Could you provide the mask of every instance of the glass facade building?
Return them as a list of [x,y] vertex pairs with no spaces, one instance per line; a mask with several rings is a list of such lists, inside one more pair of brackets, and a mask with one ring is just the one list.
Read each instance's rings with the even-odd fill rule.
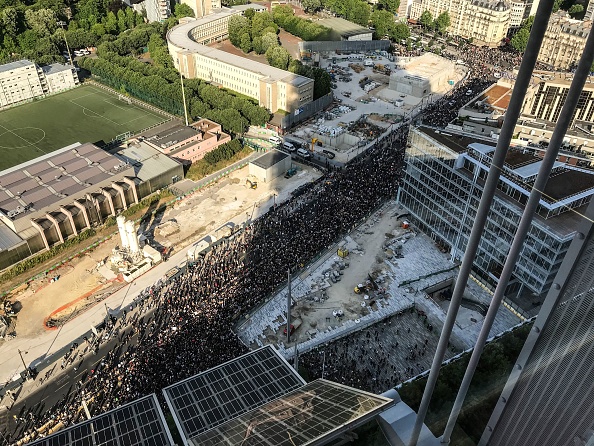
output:
[[[410,213],[411,220],[445,249],[449,249],[454,262],[462,259],[476,214],[495,147],[494,141],[483,141],[460,134],[445,133],[426,127],[411,127],[405,155],[406,171],[397,199]],[[594,174],[557,162],[540,204],[506,294],[532,293],[540,297],[548,290],[574,237],[577,217],[572,209],[582,208],[589,202],[594,190]],[[492,289],[496,285],[534,180],[541,162],[539,157],[528,149],[510,148],[479,248],[474,266],[474,276]]]

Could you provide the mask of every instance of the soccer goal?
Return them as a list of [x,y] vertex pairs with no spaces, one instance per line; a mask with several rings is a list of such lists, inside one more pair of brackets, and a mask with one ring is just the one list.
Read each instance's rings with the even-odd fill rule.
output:
[[118,99],[125,102],[130,105],[132,105],[132,100],[128,97],[122,94],[119,94],[118,97]]

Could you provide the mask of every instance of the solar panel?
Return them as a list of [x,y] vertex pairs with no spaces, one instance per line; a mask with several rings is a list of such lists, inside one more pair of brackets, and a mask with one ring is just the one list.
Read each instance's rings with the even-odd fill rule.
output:
[[272,346],[266,346],[163,389],[163,393],[181,434],[188,439],[262,405],[304,385],[305,381],[295,371],[276,351]]
[[64,429],[55,434],[32,443],[31,446],[173,446],[174,444],[155,394],[152,394],[124,405],[83,422]]
[[391,404],[393,400],[329,381],[319,379],[258,408],[190,439],[189,446],[254,446],[258,445],[291,446],[301,446],[325,443],[344,432],[362,424]]

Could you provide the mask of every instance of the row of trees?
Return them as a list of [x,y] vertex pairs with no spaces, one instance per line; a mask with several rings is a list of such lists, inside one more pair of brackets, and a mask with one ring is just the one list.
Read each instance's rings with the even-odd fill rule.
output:
[[430,11],[426,10],[421,14],[419,20],[419,24],[426,30],[436,31],[440,34],[444,34],[447,30],[451,24],[451,19],[448,11],[442,12],[438,17],[434,19]]
[[[89,71],[103,83],[125,94],[131,95],[173,114],[184,115],[179,74],[175,68],[163,37],[168,27],[160,24],[140,25],[131,32],[123,33],[116,41],[105,42],[97,48],[98,59],[84,58],[79,62],[81,67]],[[266,109],[255,104],[249,99],[218,88],[198,79],[188,79],[183,82],[189,115],[193,120],[203,116],[220,123],[225,131],[234,134],[243,133],[248,125],[264,125],[271,116]],[[131,55],[147,45],[154,64],[143,63]]]
[[370,19],[375,29],[374,34],[377,39],[381,39],[386,36],[393,41],[399,42],[408,39],[410,36],[410,29],[405,23],[399,22],[395,22],[393,13],[384,9],[377,9],[373,11]]
[[310,41],[331,40],[331,31],[330,29],[319,24],[315,23],[310,20],[305,19],[295,16],[292,7],[288,5],[280,5],[273,8],[272,13],[273,22],[290,33],[306,41]]
[[241,49],[244,53],[248,53],[253,50],[258,54],[264,54],[270,47],[278,45],[278,41],[277,34],[279,30],[278,26],[273,22],[271,14],[266,12],[255,13],[254,9],[248,9],[244,16],[233,16],[229,21],[228,27],[229,35],[229,39],[233,45]]
[[[78,2],[66,3],[61,0],[40,0],[34,3],[17,0],[1,0],[0,5],[0,64],[16,59],[26,58],[41,64],[65,61],[61,54],[66,48],[65,37],[71,48],[79,48],[95,46],[101,42],[115,39],[118,34],[131,29],[144,22],[143,17],[130,8],[122,8],[122,3],[111,0],[82,0]],[[61,29],[59,22],[67,22],[67,30]]]
[[243,149],[242,145],[239,140],[236,139],[229,142],[225,143],[221,145],[215,149],[207,153],[204,157],[205,161],[210,164],[215,164],[221,161],[229,160]]

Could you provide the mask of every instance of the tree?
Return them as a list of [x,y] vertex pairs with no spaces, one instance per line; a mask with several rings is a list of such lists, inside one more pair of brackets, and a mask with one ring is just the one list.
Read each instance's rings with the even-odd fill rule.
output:
[[262,41],[262,37],[258,36],[257,36],[253,38],[252,43],[252,47],[253,51],[257,54],[263,54],[265,51],[263,49]]
[[523,22],[520,28],[511,39],[510,43],[513,48],[520,52],[524,52],[527,46],[530,32],[532,25],[534,21],[534,16],[531,16]]
[[278,37],[276,34],[272,33],[267,33],[262,36],[261,41],[261,45],[262,51],[263,53],[267,52],[268,49],[272,47],[278,46]]
[[288,51],[284,48],[280,46],[275,46],[268,49],[265,54],[268,62],[271,66],[285,70],[286,70],[291,60],[291,57]]
[[409,39],[410,35],[410,30],[408,26],[404,23],[396,23],[392,28],[392,32],[390,37],[395,41],[398,42]]
[[395,25],[394,16],[392,13],[386,10],[375,10],[371,15],[370,19],[372,24],[375,29],[375,35],[377,39],[380,39],[387,35],[389,36],[391,34],[393,26]]
[[179,18],[186,17],[190,17],[194,18],[195,14],[191,7],[188,5],[183,3],[179,3],[175,5],[174,12],[175,17]]
[[19,29],[19,11],[14,7],[6,7],[2,12],[0,16],[0,22],[2,25],[3,33],[5,36],[16,37]]
[[400,0],[381,0],[379,3],[383,8],[384,9],[393,13],[397,13],[400,4]]
[[250,9],[245,10],[243,15],[249,20],[251,21],[253,18],[256,12],[255,11],[253,8],[248,8]]
[[240,41],[240,49],[246,54],[252,51],[252,43],[250,35],[246,32],[241,36]]
[[434,25],[436,29],[440,34],[444,34],[451,24],[451,20],[448,11],[444,11],[437,17],[434,23]]
[[241,43],[241,38],[244,33],[250,33],[250,21],[246,18],[242,16],[237,15],[231,17],[228,23],[229,39],[234,46],[239,47]]
[[[568,13],[574,18],[579,15],[584,11],[584,9],[583,5],[579,4],[574,4],[569,8]],[[593,1],[594,1],[594,0],[590,0]]]
[[419,19],[419,22],[424,29],[432,29],[434,24],[432,14],[427,10],[425,10],[421,15]]
[[301,0],[301,4],[305,12],[311,13],[316,11],[322,8],[323,4],[321,0]]
[[25,12],[25,16],[27,24],[37,35],[41,37],[53,34],[57,27],[57,18],[54,11],[47,9],[38,9],[40,10],[27,9]]

